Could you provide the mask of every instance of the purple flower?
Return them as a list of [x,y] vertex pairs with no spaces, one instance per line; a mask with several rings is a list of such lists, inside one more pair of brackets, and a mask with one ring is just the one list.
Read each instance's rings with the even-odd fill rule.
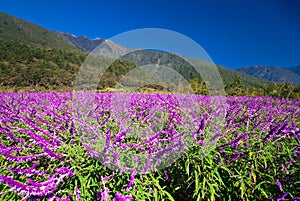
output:
[[70,135],[73,136],[75,128],[74,121],[72,121],[70,130],[69,131]]
[[119,167],[119,159],[118,161],[119,157],[118,152],[116,151],[114,151],[114,158],[112,163],[118,167]]
[[104,176],[103,181],[107,181],[111,180],[114,176],[114,172],[113,174],[107,177],[105,177]]
[[71,198],[71,194],[67,194],[69,195],[65,198],[62,198],[55,195],[49,199],[47,200],[50,201],[58,201],[56,200],[61,201],[69,201]]
[[169,180],[169,176],[168,176],[167,172],[164,172],[164,174],[166,178],[166,180]]
[[100,189],[100,192],[97,193],[97,199],[100,201],[110,201],[109,196],[110,190],[106,187],[104,187],[104,192],[101,187]]
[[41,153],[43,154],[39,154],[30,156],[13,156],[9,154],[3,154],[6,156],[7,160],[11,161],[12,162],[17,161],[19,163],[23,161],[27,161],[27,162],[29,161],[38,159],[39,158],[46,157],[49,155],[46,153]]
[[100,157],[100,154],[97,152],[93,151],[93,150],[88,144],[84,144],[84,146],[87,150],[88,151],[90,156],[93,157],[98,157],[96,158]]
[[132,173],[130,176],[130,180],[128,184],[125,188],[125,191],[132,189],[133,185],[134,185],[135,177],[135,173]]
[[280,179],[276,179],[276,182],[281,192],[283,192],[282,186],[279,180]]
[[130,195],[122,196],[121,193],[117,192],[115,195],[115,199],[114,197],[112,201],[131,201],[132,197],[132,195]]
[[273,201],[274,199],[278,201],[282,201],[286,200],[285,197],[291,193],[287,192],[285,193],[284,193],[278,197],[276,198],[272,198]]
[[75,191],[76,201],[81,201],[80,196],[80,192],[77,186],[75,186],[74,193]]
[[231,162],[235,161],[237,158],[244,154],[244,152],[238,152],[238,153],[234,155],[234,157],[229,161]]
[[36,170],[35,169],[35,168],[37,165],[39,161],[37,161],[28,169],[21,169],[17,168],[7,167],[7,169],[12,170],[14,173],[19,174],[25,174],[26,176],[30,176],[34,175],[43,176],[47,173],[45,172],[40,172]]

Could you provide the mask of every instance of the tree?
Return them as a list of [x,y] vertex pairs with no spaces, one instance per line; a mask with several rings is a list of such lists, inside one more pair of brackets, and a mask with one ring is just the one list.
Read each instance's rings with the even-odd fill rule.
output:
[[209,94],[209,90],[207,89],[205,81],[202,79],[200,83],[198,79],[199,78],[194,78],[192,79],[191,79],[189,83],[192,89],[195,93],[196,94],[207,95]]
[[274,89],[275,88],[277,93],[277,97],[281,97],[282,92],[284,85],[281,83],[275,83],[274,85]]
[[295,85],[291,83],[286,83],[285,85],[287,86],[285,87],[287,92],[287,94],[286,98],[288,98],[292,95],[291,94],[295,88]]
[[225,87],[226,92],[230,95],[238,96],[243,95],[243,94],[245,90],[242,84],[242,82],[240,78],[238,77],[236,77],[229,85]]

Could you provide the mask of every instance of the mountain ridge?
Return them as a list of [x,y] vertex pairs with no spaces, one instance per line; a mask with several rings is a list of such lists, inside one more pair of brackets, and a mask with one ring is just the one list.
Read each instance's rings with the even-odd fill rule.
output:
[[295,66],[287,68],[287,70],[288,70],[300,75],[300,65],[296,65],[298,66]]
[[7,40],[11,40],[23,43],[37,45],[41,47],[52,48],[57,48],[65,50],[72,50],[77,51],[77,48],[65,38],[54,32],[47,29],[43,27],[24,20],[18,18],[9,14],[0,11],[0,38]]
[[91,39],[87,38],[89,37],[83,36],[77,36],[73,34],[64,32],[56,32],[59,34],[64,37],[78,49],[84,52],[90,52],[92,51],[104,41],[104,39],[99,38]]
[[242,67],[238,69],[235,70],[237,71],[254,77],[274,82],[287,83],[291,83],[296,85],[300,85],[300,75],[294,72],[293,73],[293,68],[296,71],[299,67],[297,66],[290,69],[288,68],[284,68],[276,66],[264,66],[258,65],[260,66],[254,66]]

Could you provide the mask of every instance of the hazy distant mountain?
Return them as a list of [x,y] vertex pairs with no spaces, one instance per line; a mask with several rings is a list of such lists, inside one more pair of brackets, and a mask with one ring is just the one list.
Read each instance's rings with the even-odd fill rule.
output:
[[32,44],[37,45],[42,47],[53,48],[57,48],[65,50],[76,50],[75,46],[71,44],[68,40],[57,33],[49,30],[40,26],[34,24],[15,17],[6,13],[0,12],[0,39],[11,40],[28,44]]
[[295,72],[299,72],[299,66],[293,68],[287,69],[274,66],[252,66],[250,67],[244,67],[237,69],[237,71],[262,79],[268,80],[274,82],[279,82],[283,83],[286,82],[293,83],[297,85],[300,85],[300,75]]
[[98,38],[92,39],[90,39],[85,36],[78,36],[78,37],[72,34],[66,33],[59,33],[63,36],[77,48],[82,51],[85,52],[91,52],[93,50],[105,40],[103,39]]
[[300,75],[300,65],[299,65],[297,66],[296,66],[288,68],[286,69]]

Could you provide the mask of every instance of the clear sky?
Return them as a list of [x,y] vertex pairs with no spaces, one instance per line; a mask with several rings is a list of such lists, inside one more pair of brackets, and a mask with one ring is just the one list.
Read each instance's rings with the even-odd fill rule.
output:
[[229,68],[235,68],[252,65],[272,65],[288,67],[300,64],[300,0],[196,0],[192,1],[188,0],[179,1],[175,0],[87,0],[83,1],[75,0],[0,0],[0,11],[5,12],[23,19],[40,25],[52,30],[72,33],[78,36],[84,35],[90,38],[110,38],[116,35],[130,30],[142,28],[160,28],[172,30],[183,34],[192,39],[202,46],[210,56],[214,62]]

